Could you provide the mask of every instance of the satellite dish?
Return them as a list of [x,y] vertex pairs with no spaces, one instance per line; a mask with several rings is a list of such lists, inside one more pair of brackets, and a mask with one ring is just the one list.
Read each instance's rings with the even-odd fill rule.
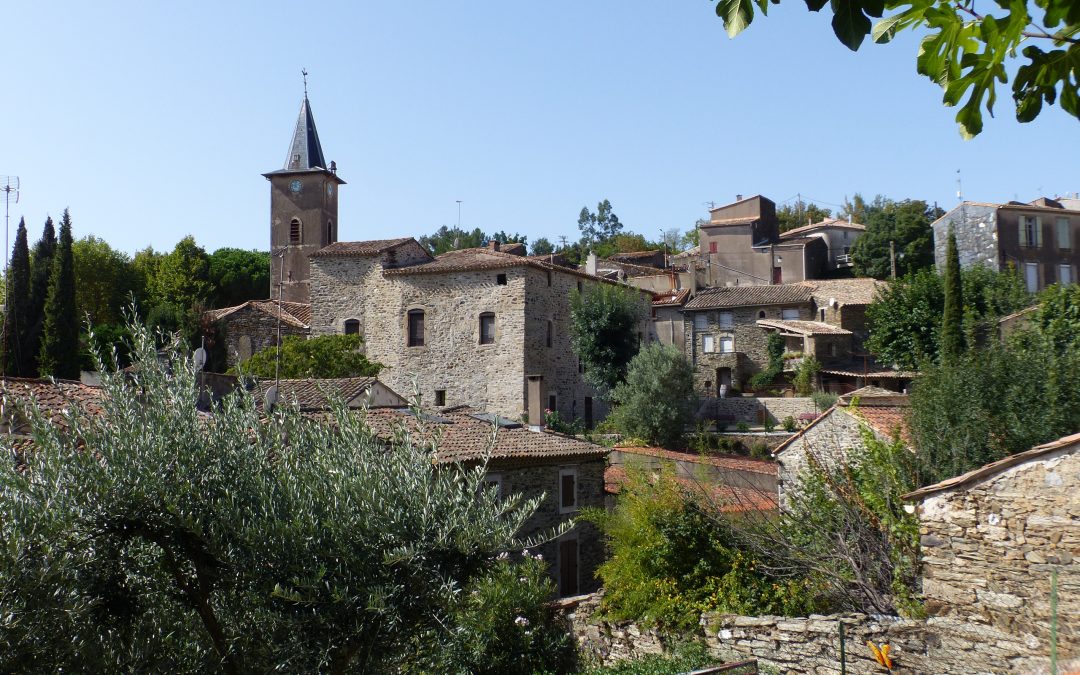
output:
[[193,364],[196,372],[201,372],[205,367],[207,360],[207,352],[203,347],[199,347],[193,354]]
[[279,398],[279,392],[277,384],[275,384],[268,388],[264,396],[264,408],[267,412],[271,412],[274,408]]
[[836,309],[839,305],[838,301],[834,298],[830,298],[829,302],[829,306],[834,309]]

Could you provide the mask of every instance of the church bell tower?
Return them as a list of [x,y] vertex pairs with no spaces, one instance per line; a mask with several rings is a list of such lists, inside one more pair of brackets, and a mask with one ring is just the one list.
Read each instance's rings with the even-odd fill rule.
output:
[[277,299],[279,291],[282,301],[310,303],[309,272],[309,255],[338,240],[338,188],[346,183],[337,174],[336,164],[325,160],[308,99],[305,73],[305,92],[284,168],[264,174],[271,184],[271,271],[272,299]]

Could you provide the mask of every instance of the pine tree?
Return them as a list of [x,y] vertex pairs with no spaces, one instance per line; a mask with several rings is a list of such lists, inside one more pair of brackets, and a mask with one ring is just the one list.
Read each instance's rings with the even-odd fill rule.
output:
[[58,378],[78,379],[80,374],[79,337],[79,320],[76,309],[74,266],[72,248],[72,229],[69,211],[65,209],[61,220],[59,239],[52,266],[45,309],[45,319],[39,356],[39,367],[42,375],[51,375]]
[[2,364],[4,376],[25,376],[33,374],[29,369],[31,359],[26,351],[26,343],[32,318],[29,312],[30,260],[25,221],[20,219],[9,267],[6,292],[7,299],[3,330],[3,355]]
[[34,246],[31,264],[29,298],[27,311],[31,322],[28,326],[23,350],[24,358],[23,374],[34,378],[38,373],[38,357],[40,349],[41,334],[44,326],[44,311],[53,259],[57,245],[53,221],[50,216],[45,223],[41,239]]
[[954,230],[950,227],[947,243],[946,264],[944,275],[944,307],[940,349],[942,362],[953,362],[964,352],[963,306],[962,283],[957,245]]

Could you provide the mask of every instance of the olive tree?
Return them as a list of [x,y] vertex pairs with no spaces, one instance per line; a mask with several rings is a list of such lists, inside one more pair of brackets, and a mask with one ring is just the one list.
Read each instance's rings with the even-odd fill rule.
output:
[[446,635],[465,586],[490,573],[500,553],[534,546],[540,538],[521,539],[519,532],[539,503],[514,495],[500,499],[483,485],[485,466],[437,466],[432,462],[439,435],[401,430],[390,440],[377,438],[359,415],[338,402],[327,420],[313,421],[284,406],[264,416],[248,393],[231,394],[210,415],[197,409],[197,372],[173,345],[170,359],[159,360],[148,331],[132,325],[136,369],[130,374],[105,370],[99,411],[72,404],[52,421],[35,405],[5,395],[5,415],[15,406],[32,427],[32,444],[5,442],[9,458],[0,471],[0,672],[385,672],[393,669],[418,635]]

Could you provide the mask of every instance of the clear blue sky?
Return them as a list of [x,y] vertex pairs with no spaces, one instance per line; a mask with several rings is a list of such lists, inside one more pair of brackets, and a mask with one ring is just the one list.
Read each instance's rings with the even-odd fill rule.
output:
[[577,213],[607,197],[627,227],[655,239],[662,228],[690,228],[709,203],[760,192],[780,203],[798,194],[830,206],[857,192],[956,204],[956,170],[961,168],[966,198],[993,202],[1080,191],[1080,125],[1055,106],[1030,125],[1016,123],[1006,91],[981,137],[963,142],[936,86],[915,73],[915,36],[851,53],[833,38],[826,14],[809,14],[803,3],[789,0],[730,41],[707,0],[666,1],[448,2],[180,2],[22,3],[4,13],[4,80],[0,110],[0,174],[22,176],[22,201],[13,207],[12,238],[18,215],[25,215],[34,241],[46,216],[71,207],[77,237],[94,233],[121,250],[169,249],[187,233],[209,250],[224,246],[268,249],[269,187],[261,173],[282,167],[302,96],[301,67],[308,69],[310,97],[325,153],[349,184],[341,189],[340,238],[346,240],[423,234],[457,222],[457,200],[463,200],[463,225],[544,237],[575,236]]

